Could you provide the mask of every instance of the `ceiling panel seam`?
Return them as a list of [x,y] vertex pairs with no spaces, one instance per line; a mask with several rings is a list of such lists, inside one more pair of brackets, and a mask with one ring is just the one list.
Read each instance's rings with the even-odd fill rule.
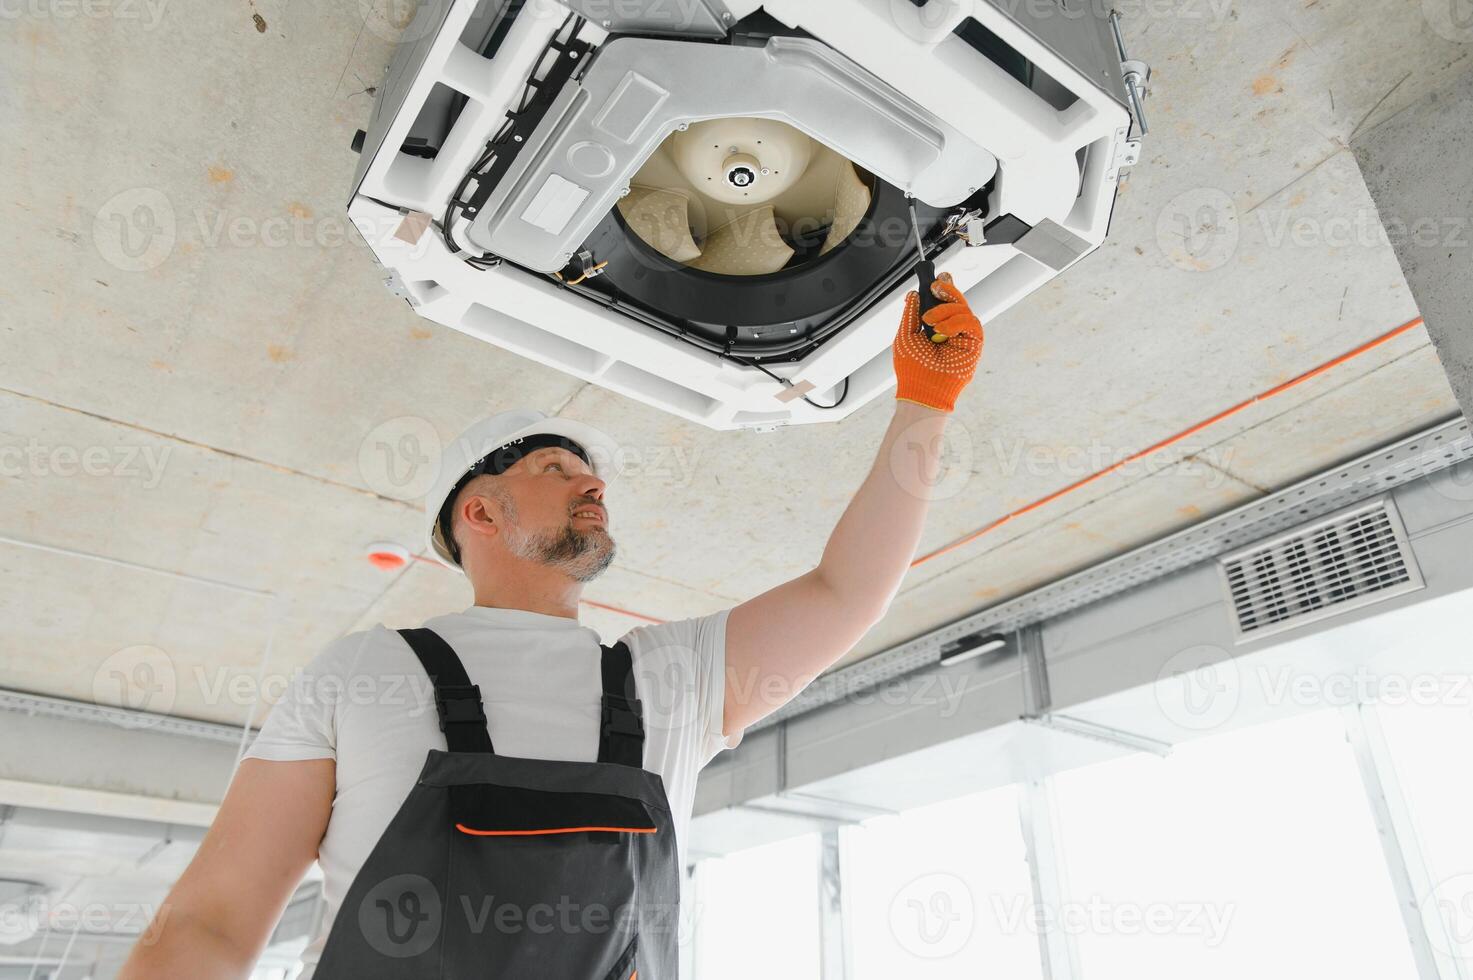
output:
[[304,478],[325,486],[340,488],[417,511],[421,509],[419,505],[380,494],[368,489],[341,482],[184,437],[159,431],[142,425],[106,416],[83,409],[55,402],[45,398],[0,386],[0,394],[8,394],[53,408],[138,432],[181,445],[199,449],[231,459],[256,465],[281,473]]

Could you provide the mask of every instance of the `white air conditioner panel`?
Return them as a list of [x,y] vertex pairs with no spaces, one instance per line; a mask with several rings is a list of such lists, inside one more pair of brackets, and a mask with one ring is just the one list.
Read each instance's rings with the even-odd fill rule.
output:
[[[470,24],[496,12],[475,0],[431,0],[406,34],[371,119],[348,211],[377,260],[420,315],[702,425],[723,430],[840,420],[893,387],[890,347],[913,276],[895,281],[822,343],[796,360],[771,359],[764,366],[781,381],[590,300],[549,273],[510,262],[480,269],[448,246],[439,228],[449,203],[522,96],[570,11],[552,0],[522,6],[489,59],[461,41]],[[772,50],[830,80],[850,78],[849,92],[885,93],[899,137],[875,158],[894,162],[897,180],[933,175],[937,203],[972,186],[916,161],[977,150],[979,182],[995,176],[985,214],[970,215],[968,228],[1010,215],[1032,229],[1029,235],[972,246],[949,239],[931,256],[938,270],[949,272],[986,323],[1098,246],[1105,236],[1131,124],[1116,64],[1061,57],[1060,32],[1081,30],[1080,51],[1098,50],[1102,29],[1092,19],[1026,26],[1027,5],[997,6],[987,0],[949,0],[917,9],[907,0],[777,0],[762,5],[765,13],[814,40],[779,38]],[[575,99],[593,99],[588,135],[567,142],[538,131],[564,154],[517,198],[516,180],[537,168],[530,154],[518,158],[492,193],[522,203],[512,214],[532,237],[557,238],[583,223],[588,208],[602,205],[606,182],[644,159],[625,153],[649,120],[660,117],[699,77],[666,79],[630,62],[604,92],[580,92],[570,84],[551,105],[550,118],[579,118]],[[959,36],[969,23],[985,29],[1068,93],[1068,104],[1058,109]],[[460,101],[459,115],[431,155],[405,152],[426,105],[449,89]],[[589,21],[576,37],[595,46],[654,47],[654,39],[611,34]],[[734,60],[752,56],[709,38],[711,17],[702,16],[700,40],[658,39]],[[745,0],[702,2],[715,18],[738,23],[757,7]],[[432,226],[411,242],[395,235],[413,213],[429,214]],[[828,140],[844,142],[844,119],[818,120]],[[920,107],[935,126],[917,126],[909,107]],[[812,386],[805,398],[781,397],[803,382]],[[778,106],[768,114],[792,122]]]

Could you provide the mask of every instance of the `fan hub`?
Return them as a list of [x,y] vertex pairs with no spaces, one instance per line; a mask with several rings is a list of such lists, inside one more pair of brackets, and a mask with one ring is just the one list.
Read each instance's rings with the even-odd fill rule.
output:
[[668,143],[671,158],[688,185],[717,203],[745,208],[772,200],[792,186],[806,171],[815,153],[813,139],[792,126],[777,120],[753,117],[725,117],[697,122],[671,136]]
[[736,153],[726,159],[723,164],[724,178],[728,185],[737,190],[749,190],[757,181],[760,174],[764,172],[758,160],[750,154]]

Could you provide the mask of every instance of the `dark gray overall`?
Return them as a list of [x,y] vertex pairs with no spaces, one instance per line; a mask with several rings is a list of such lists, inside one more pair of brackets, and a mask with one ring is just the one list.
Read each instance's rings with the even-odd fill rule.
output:
[[430,629],[400,630],[431,678],[448,751],[430,750],[417,782],[358,872],[332,924],[313,980],[367,980],[371,978],[469,980],[677,980],[679,876],[675,835],[662,778],[643,769],[644,730],[628,646],[601,647],[603,693],[598,761],[591,763],[502,757],[494,754],[481,698],[452,648]]

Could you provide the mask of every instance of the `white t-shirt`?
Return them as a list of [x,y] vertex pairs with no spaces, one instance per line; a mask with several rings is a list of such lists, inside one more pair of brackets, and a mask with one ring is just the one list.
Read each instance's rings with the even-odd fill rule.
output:
[[[445,750],[429,676],[400,634],[381,625],[334,641],[299,671],[270,713],[245,757],[281,761],[335,758],[336,790],[330,820],[319,849],[326,911],[320,931],[305,950],[303,980],[311,974],[347,889],[416,781],[430,749]],[[494,750],[504,756],[592,762],[597,760],[602,690],[598,633],[574,619],[522,610],[476,606],[424,622],[456,650],[472,683],[480,686]],[[622,637],[630,648],[637,695],[642,702],[645,731],[644,768],[661,776],[668,798],[682,867],[698,771],[724,749],[737,747],[744,733],[722,736],[726,609],[708,616],[635,628]]]

